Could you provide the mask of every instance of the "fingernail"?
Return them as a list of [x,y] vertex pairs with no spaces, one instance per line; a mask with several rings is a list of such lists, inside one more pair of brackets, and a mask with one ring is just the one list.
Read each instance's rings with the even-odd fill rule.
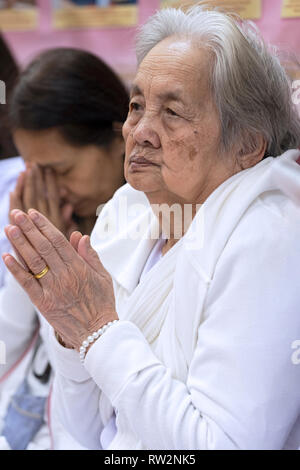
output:
[[28,213],[30,217],[33,221],[38,221],[39,218],[39,214],[34,210],[33,209],[29,209],[28,212]]
[[26,216],[21,212],[17,212],[15,215],[15,221],[21,224],[23,224],[25,222],[26,218]]
[[16,227],[12,227],[14,228],[10,229],[9,233],[10,235],[13,239],[17,239],[20,235],[20,232],[18,228]]
[[13,264],[13,260],[11,256],[9,255],[5,256],[4,254],[3,259],[4,263],[8,266],[11,266]]

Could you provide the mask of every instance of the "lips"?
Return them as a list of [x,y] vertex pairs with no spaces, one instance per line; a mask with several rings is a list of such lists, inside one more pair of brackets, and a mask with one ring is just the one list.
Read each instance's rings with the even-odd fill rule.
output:
[[159,166],[144,157],[135,155],[131,157],[129,161],[129,164],[149,165],[154,165]]

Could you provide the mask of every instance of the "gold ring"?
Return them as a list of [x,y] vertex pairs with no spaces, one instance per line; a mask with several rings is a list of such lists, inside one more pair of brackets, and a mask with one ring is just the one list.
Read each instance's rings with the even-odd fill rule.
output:
[[40,279],[46,275],[49,270],[49,267],[47,266],[39,273],[34,275],[34,276],[36,279]]

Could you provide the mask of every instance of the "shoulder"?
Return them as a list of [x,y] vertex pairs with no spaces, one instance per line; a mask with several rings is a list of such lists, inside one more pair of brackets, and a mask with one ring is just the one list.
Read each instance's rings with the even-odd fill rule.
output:
[[20,172],[21,171],[25,169],[25,165],[23,159],[20,157],[12,157],[14,158],[3,159],[5,160],[0,160],[0,169],[1,171],[0,176],[0,180],[1,182],[13,178],[15,178]]
[[267,252],[276,247],[276,252],[280,250],[291,251],[296,253],[300,256],[299,246],[300,244],[300,206],[280,191],[274,190],[262,194],[249,206],[248,210],[244,213],[232,234],[229,244],[235,244],[244,246],[246,242],[248,248],[258,249],[259,245]]
[[227,242],[217,262],[214,275],[214,281],[221,282],[224,288],[228,282],[255,289],[260,292],[263,300],[266,294],[262,286],[266,287],[276,295],[276,290],[288,291],[299,299],[296,279],[300,278],[300,208],[287,198],[279,194],[269,194],[256,199],[243,215]]
[[241,178],[236,190],[232,192],[232,196],[226,216],[231,226],[230,232],[223,254],[235,251],[239,254],[241,250],[246,254],[255,253],[265,257],[273,257],[280,253],[287,256],[290,252],[295,256],[300,257],[300,166],[295,162],[295,158],[299,156],[299,151],[287,151],[280,157],[272,158],[246,173],[245,178]]
[[13,188],[16,183],[19,173],[25,169],[25,166],[22,157],[15,157],[7,159],[3,160],[0,160],[0,199],[6,196]]

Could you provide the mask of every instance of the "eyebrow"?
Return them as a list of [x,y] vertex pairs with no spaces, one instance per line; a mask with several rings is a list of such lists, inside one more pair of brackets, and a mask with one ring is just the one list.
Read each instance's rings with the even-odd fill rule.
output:
[[136,95],[142,95],[142,93],[140,89],[137,85],[133,85],[131,89],[130,95],[130,99],[131,98]]
[[[183,102],[183,100],[180,91],[165,91],[165,92],[158,94],[158,98],[163,101],[179,101]],[[130,95],[131,98],[136,95],[143,95],[142,91],[141,90],[138,86],[139,85],[133,85]]]

